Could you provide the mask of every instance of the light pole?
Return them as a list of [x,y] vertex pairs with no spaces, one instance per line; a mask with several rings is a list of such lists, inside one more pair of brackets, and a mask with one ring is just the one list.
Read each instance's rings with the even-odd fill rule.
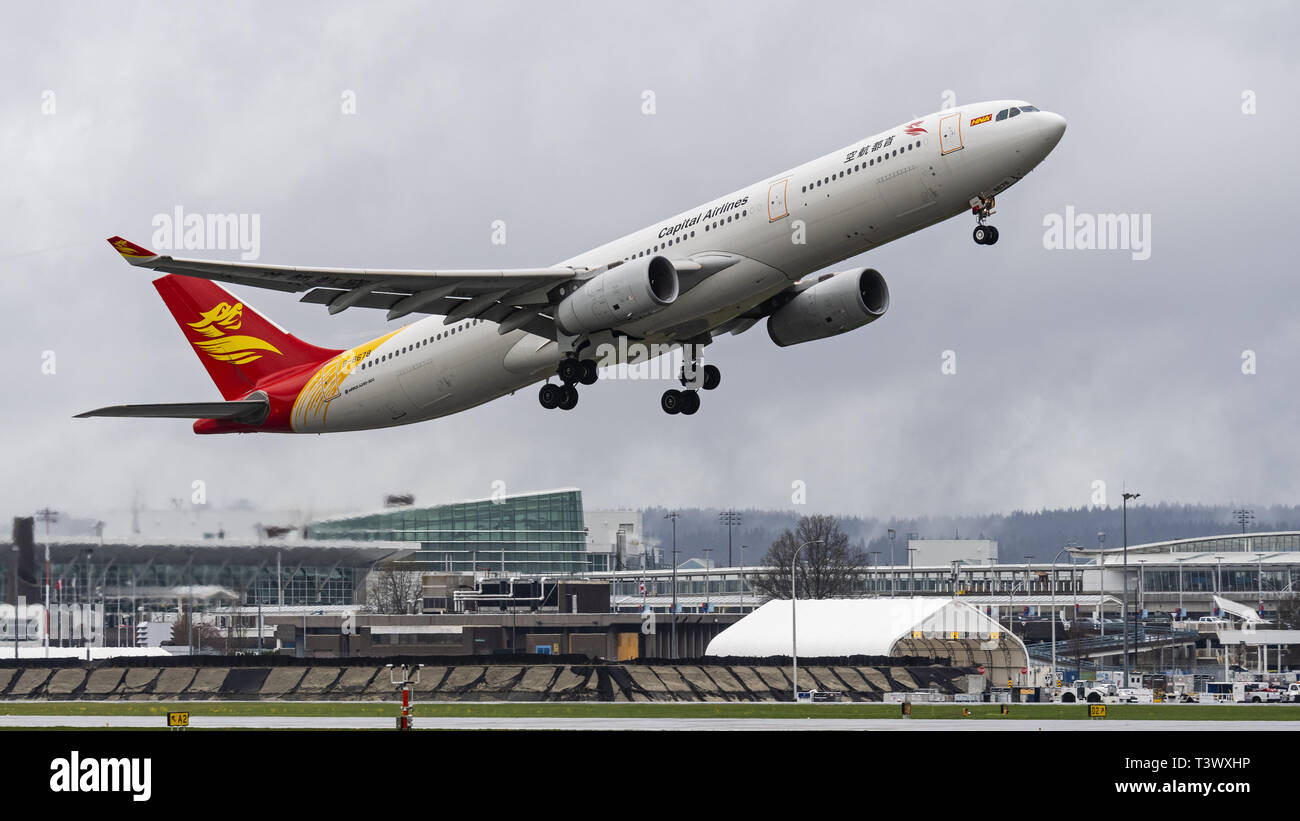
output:
[[1052,571],[1049,584],[1051,588],[1051,630],[1052,652],[1052,667],[1051,680],[1054,687],[1057,680],[1057,657],[1056,626],[1057,614],[1055,609],[1056,565],[1062,553],[1072,550],[1073,545],[1067,545],[1059,550],[1052,562]]
[[1100,566],[1100,591],[1099,610],[1100,612],[1101,630],[1100,634],[1104,639],[1105,633],[1105,560],[1104,547],[1106,535],[1104,532],[1098,532],[1097,536],[1099,545],[1099,552],[1098,554]]
[[1242,530],[1243,535],[1245,534],[1249,523],[1255,518],[1253,512],[1248,509],[1238,509],[1233,511],[1234,517],[1240,525]]
[[728,567],[734,566],[732,560],[732,528],[740,526],[741,522],[741,514],[732,510],[720,512],[719,516],[721,524],[726,526],[728,530]]
[[703,548],[702,551],[704,555],[705,570],[704,603],[705,612],[707,612],[710,599],[710,574],[709,569],[710,559],[709,557],[713,548]]
[[1017,588],[1023,588],[1028,597],[1029,591],[1023,580],[1012,585],[1009,591],[1008,614],[1008,632],[1013,634],[1014,618],[1014,593]]
[[744,570],[744,552],[747,546],[743,544],[740,547],[740,558],[741,560],[739,584],[741,597],[741,612],[744,613],[746,580]]
[[1263,614],[1263,561],[1265,557],[1263,553],[1260,553],[1258,557],[1258,563],[1259,565],[1257,573],[1258,577],[1258,592],[1261,619]]
[[1133,493],[1125,491],[1122,495],[1123,519],[1123,540],[1124,544],[1123,557],[1123,594],[1124,626],[1123,630],[1124,638],[1124,655],[1123,680],[1125,689],[1129,688],[1129,657],[1128,653],[1129,641],[1129,621],[1127,559],[1127,502],[1131,499],[1140,498],[1140,493]]
[[791,567],[792,575],[791,581],[792,593],[792,671],[793,702],[797,703],[798,688],[797,677],[797,621],[796,617],[797,603],[797,583],[796,568],[799,552],[805,547],[811,544],[824,543],[824,540],[818,539],[801,544],[793,554]]
[[12,547],[12,581],[14,592],[14,615],[13,624],[14,646],[14,659],[18,660],[20,655],[19,650],[19,631],[18,627],[20,622],[18,598],[18,566],[20,549],[16,538]]
[[891,545],[891,563],[890,567],[891,571],[890,580],[890,596],[894,597],[895,593],[894,590],[895,586],[894,579],[895,553],[894,547],[896,534],[894,529],[890,528],[887,532]]
[[1183,563],[1186,559],[1177,559],[1178,565],[1178,577],[1179,599],[1178,616],[1180,621],[1185,619],[1183,608],[1184,598]]
[[677,659],[676,620],[676,616],[678,607],[677,564],[678,551],[676,541],[676,522],[680,515],[676,512],[668,514],[663,518],[672,520],[672,599],[670,619],[670,658]]
[[45,543],[44,548],[45,570],[44,599],[44,641],[45,657],[49,658],[49,641],[50,621],[49,612],[51,601],[50,578],[51,574],[50,537],[50,523],[58,521],[58,512],[46,507],[36,512],[36,517],[41,519],[45,525]]
[[[95,588],[93,562],[93,547],[87,550],[87,589],[89,624],[86,630],[86,660],[91,661],[91,647],[94,623],[94,592]],[[102,527],[100,527],[100,536],[102,541]]]

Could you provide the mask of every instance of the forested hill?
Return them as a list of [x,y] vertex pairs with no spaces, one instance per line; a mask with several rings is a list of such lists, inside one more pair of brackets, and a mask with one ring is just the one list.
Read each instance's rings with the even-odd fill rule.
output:
[[[922,538],[986,538],[998,541],[1001,561],[1022,562],[1027,554],[1035,561],[1048,562],[1069,542],[1095,548],[1098,532],[1105,532],[1107,548],[1123,544],[1121,509],[1095,507],[969,516],[909,518],[884,520],[868,516],[844,516],[839,519],[852,544],[868,551],[881,551],[881,561],[887,565],[890,546],[886,530],[895,528],[898,564],[905,564],[907,533],[916,533]],[[1129,545],[1165,540],[1241,532],[1232,512],[1243,505],[1196,505],[1162,504],[1130,506],[1128,516]],[[740,545],[746,545],[745,564],[757,564],[783,530],[794,526],[800,516],[818,512],[810,509],[781,511],[748,509],[739,511],[743,524],[732,529],[733,563],[740,564]],[[677,540],[680,561],[695,557],[703,558],[703,548],[713,548],[710,558],[719,565],[727,564],[727,529],[719,523],[719,508],[678,509]],[[1249,507],[1256,517],[1249,525],[1250,531],[1300,530],[1300,506]],[[672,525],[664,508],[644,509],[644,525],[651,544],[663,549],[665,563],[671,561]]]

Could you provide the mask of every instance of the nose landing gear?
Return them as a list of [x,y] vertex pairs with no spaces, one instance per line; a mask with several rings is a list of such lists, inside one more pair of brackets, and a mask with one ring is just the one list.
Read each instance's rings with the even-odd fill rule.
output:
[[996,243],[998,239],[998,231],[996,227],[986,224],[987,219],[994,213],[995,198],[991,196],[987,197],[982,196],[971,199],[972,213],[976,215],[978,223],[973,232],[974,243],[982,245],[991,245]]

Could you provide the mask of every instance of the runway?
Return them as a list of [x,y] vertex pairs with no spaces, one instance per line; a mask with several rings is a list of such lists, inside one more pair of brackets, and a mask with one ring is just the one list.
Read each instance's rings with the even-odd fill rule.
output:
[[[421,716],[416,715],[415,728],[419,730],[649,731],[658,732],[687,731],[1008,731],[1032,732],[1043,731],[1103,732],[1112,731],[1300,731],[1300,722],[1276,721],[1167,721],[1153,720],[911,719],[851,719],[595,718],[529,717],[509,718]],[[395,718],[242,716],[220,717],[193,715],[189,725],[194,729],[265,730],[277,729],[310,730],[328,729],[345,730],[395,729]],[[0,716],[0,728],[167,729],[165,716],[10,716]]]

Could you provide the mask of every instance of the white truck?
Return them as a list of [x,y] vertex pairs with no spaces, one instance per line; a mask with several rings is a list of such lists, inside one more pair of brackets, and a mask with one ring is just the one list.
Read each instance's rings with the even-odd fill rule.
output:
[[1207,687],[1206,700],[1218,703],[1276,703],[1284,700],[1284,692],[1265,682],[1210,682]]
[[1154,693],[1150,688],[1136,687],[1124,688],[1105,681],[1077,681],[1073,687],[1064,689],[1060,692],[1058,700],[1067,703],[1078,702],[1111,704],[1134,703],[1154,703]]
[[[1284,692],[1268,682],[1261,682],[1257,683],[1246,683],[1240,701],[1248,703],[1277,703],[1282,701]],[[1233,697],[1236,698],[1236,692]]]

